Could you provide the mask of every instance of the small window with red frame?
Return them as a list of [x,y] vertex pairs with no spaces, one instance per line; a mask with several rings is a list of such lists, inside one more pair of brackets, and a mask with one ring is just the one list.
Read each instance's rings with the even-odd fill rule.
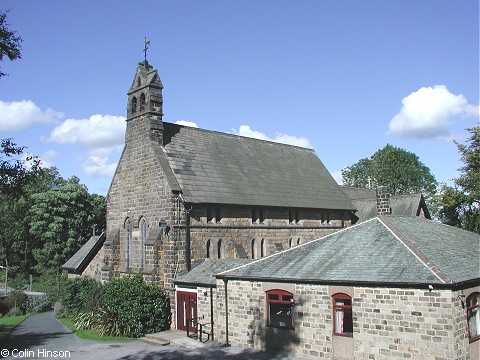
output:
[[340,293],[333,295],[333,308],[334,330],[334,334],[338,335],[347,336],[353,336],[353,330],[352,307],[352,301],[351,297],[345,294]]
[[470,342],[480,339],[480,293],[472,293],[467,299],[467,311],[468,333]]
[[289,292],[282,290],[271,290],[266,292],[267,310],[267,326],[272,327],[288,329],[294,329],[293,308],[294,307],[293,294]]

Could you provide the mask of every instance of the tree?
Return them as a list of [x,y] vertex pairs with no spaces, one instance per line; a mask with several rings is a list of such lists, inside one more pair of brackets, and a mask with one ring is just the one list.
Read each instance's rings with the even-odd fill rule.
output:
[[385,185],[393,195],[400,194],[416,193],[420,192],[424,193],[427,197],[435,191],[437,183],[429,168],[420,161],[417,155],[397,147],[387,144],[384,148],[377,151],[369,158],[365,158],[352,165],[342,169],[343,183],[348,186],[365,187],[371,187],[375,188],[380,185]]
[[[16,60],[21,58],[21,46],[22,38],[16,36],[16,31],[9,30],[10,24],[6,21],[7,14],[0,11],[0,61],[3,61],[5,55],[12,61]],[[0,78],[6,76],[7,74],[0,70]]]
[[438,194],[435,198],[435,203],[438,217],[442,222],[468,230],[480,233],[480,124],[475,127],[466,129],[472,134],[467,140],[467,144],[462,144],[455,142],[461,155],[461,159],[465,165],[460,168],[461,173],[459,178],[455,180],[455,186],[448,186],[443,184]]
[[90,238],[93,221],[92,211],[93,207],[91,196],[84,185],[80,184],[78,178],[72,177],[59,186],[40,193],[32,195],[32,203],[29,213],[29,220],[30,234],[33,239],[33,254],[37,264],[37,268],[40,272],[52,269],[58,271],[63,264]]

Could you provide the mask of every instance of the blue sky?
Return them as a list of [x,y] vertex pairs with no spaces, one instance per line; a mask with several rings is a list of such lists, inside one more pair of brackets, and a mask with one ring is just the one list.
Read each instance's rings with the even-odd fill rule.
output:
[[453,139],[462,142],[468,135],[465,129],[479,123],[479,6],[477,0],[345,1],[269,1],[265,0],[219,1],[52,1],[2,0],[0,10],[6,11],[12,28],[23,38],[21,59],[14,62],[3,61],[0,65],[10,76],[0,79],[0,138],[11,137],[44,160],[45,164],[57,166],[63,177],[78,176],[91,192],[106,194],[123,145],[127,96],[137,63],[143,60],[143,40],[145,36],[151,41],[147,59],[158,70],[164,86],[164,122],[187,121],[205,129],[257,137],[312,147],[337,180],[341,169],[371,155],[388,143],[415,153],[439,181],[448,182],[459,176],[456,169],[462,165]]

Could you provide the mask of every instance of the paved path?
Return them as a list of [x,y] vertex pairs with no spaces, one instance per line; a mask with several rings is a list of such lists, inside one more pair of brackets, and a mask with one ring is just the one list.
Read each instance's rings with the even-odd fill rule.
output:
[[245,359],[260,360],[274,359],[279,360],[285,359],[294,360],[294,358],[283,355],[273,356],[265,353],[231,347],[227,348],[209,347],[187,348],[173,345],[161,346],[148,344],[139,340],[127,341],[108,341],[86,340],[77,337],[55,318],[52,312],[32,315],[15,329],[8,339],[7,344],[0,344],[0,351],[8,351],[7,357],[4,352],[0,354],[0,359],[5,358],[10,360],[17,359],[47,359],[110,360],[122,359],[127,360],[134,359],[147,360],[162,359],[169,360],[184,359],[189,360],[220,359],[241,360]]

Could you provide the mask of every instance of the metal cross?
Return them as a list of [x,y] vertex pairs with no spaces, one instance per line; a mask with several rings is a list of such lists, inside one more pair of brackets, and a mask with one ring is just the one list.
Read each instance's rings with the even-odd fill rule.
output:
[[148,46],[150,43],[150,42],[145,36],[144,41],[144,50],[143,50],[145,54],[145,64],[147,64],[147,54]]

